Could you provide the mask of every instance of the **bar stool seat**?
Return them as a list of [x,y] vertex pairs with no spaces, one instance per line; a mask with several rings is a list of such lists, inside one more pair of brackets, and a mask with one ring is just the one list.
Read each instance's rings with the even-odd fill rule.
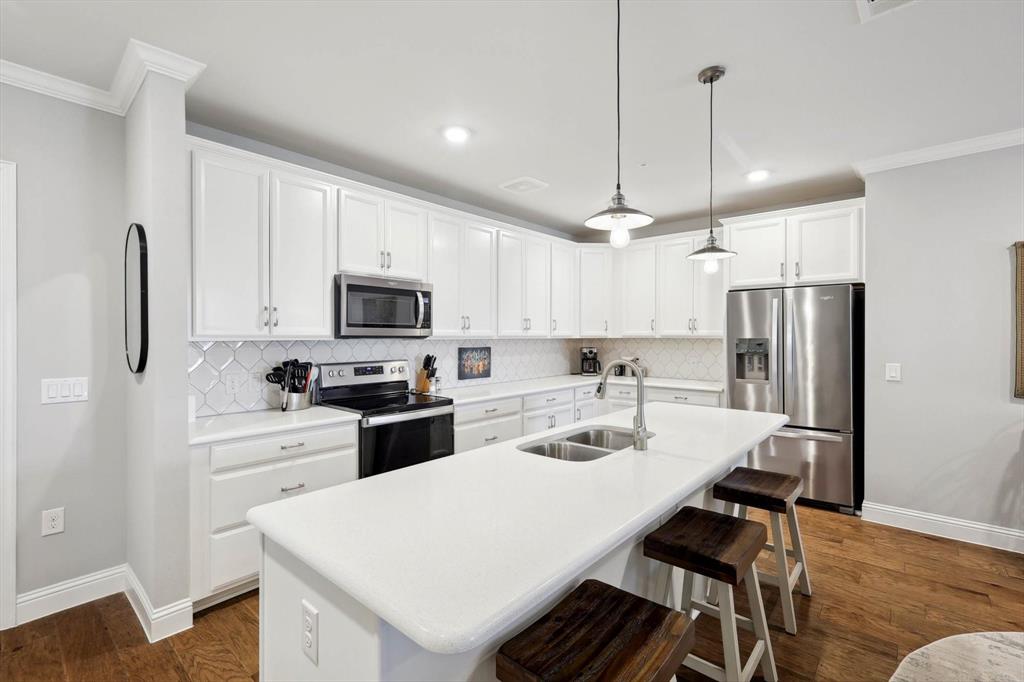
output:
[[596,580],[586,580],[544,616],[501,646],[496,657],[496,677],[504,682],[602,681],[671,681],[695,641],[694,623],[687,615]]
[[[739,504],[739,516],[745,519],[747,506],[769,511],[772,530],[772,541],[763,547],[773,552],[776,560],[776,575],[761,575],[762,582],[778,586],[780,592],[785,628],[788,633],[796,635],[797,627],[792,591],[798,581],[803,595],[811,596],[811,585],[798,523],[795,502],[803,490],[803,480],[796,476],[738,466],[713,486],[713,498],[726,502],[726,512],[731,513],[734,506]],[[781,516],[786,516],[793,548],[786,549]],[[793,557],[795,562],[793,570],[789,570],[787,557]]]

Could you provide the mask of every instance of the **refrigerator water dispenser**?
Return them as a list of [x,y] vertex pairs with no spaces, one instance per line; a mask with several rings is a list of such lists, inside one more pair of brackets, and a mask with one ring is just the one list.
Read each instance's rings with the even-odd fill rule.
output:
[[735,344],[736,380],[741,381],[769,381],[769,338],[737,338]]

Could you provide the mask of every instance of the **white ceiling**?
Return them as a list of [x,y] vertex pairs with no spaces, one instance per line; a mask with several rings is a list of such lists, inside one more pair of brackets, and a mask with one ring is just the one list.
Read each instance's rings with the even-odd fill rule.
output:
[[[567,232],[583,233],[582,220],[605,205],[614,187],[614,3],[605,1],[223,2],[41,2],[6,0],[0,5],[0,58],[98,87],[108,88],[128,39],[133,37],[208,64],[187,97],[189,119]],[[853,0],[700,2],[627,0],[623,6],[623,186],[629,201],[664,222],[702,214],[707,202],[707,89],[695,80],[700,68],[720,62],[729,72],[716,88],[716,209],[729,212],[857,191],[863,186],[850,167],[854,161],[1024,127],[1024,2],[960,0],[914,2],[862,24]],[[441,126],[462,123],[476,132],[468,146],[453,149],[439,136]],[[551,185],[528,195],[512,195],[497,185],[526,174]],[[751,186],[741,175],[754,166],[774,170],[771,180]]]

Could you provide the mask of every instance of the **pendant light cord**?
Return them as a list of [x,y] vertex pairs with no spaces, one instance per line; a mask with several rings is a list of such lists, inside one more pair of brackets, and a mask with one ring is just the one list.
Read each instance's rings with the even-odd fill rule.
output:
[[714,86],[714,80],[711,80],[710,85],[709,110],[709,232],[713,238],[713,216],[712,212],[713,200],[713,108]]
[[621,87],[620,68],[621,50],[620,46],[621,38],[621,0],[617,0],[616,52],[616,99],[617,135],[617,171],[616,192],[621,191]]

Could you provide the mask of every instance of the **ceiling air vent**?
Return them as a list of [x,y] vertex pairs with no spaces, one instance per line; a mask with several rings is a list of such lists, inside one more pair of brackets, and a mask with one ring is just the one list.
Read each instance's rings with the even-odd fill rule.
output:
[[900,8],[916,2],[918,0],[856,0],[856,4],[861,23],[864,23],[883,14]]
[[535,178],[528,176],[525,176],[513,179],[499,185],[500,188],[515,194],[525,194],[547,188],[549,184]]

